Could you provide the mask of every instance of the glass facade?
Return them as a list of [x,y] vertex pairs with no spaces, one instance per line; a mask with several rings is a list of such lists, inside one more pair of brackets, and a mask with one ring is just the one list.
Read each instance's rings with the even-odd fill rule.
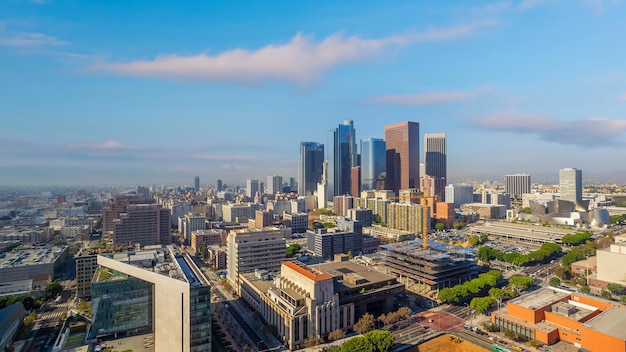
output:
[[191,289],[190,294],[190,332],[191,352],[211,351],[211,324],[210,301],[210,286],[202,286]]
[[90,332],[90,337],[106,335],[133,330],[145,329],[152,332],[153,301],[152,284],[129,276],[112,273],[101,268],[95,275],[109,279],[92,283],[92,309],[93,323]]
[[362,171],[361,175],[362,179],[362,190],[372,190],[376,189],[376,183],[378,178],[383,177],[386,171],[386,144],[384,140],[375,138],[371,138],[361,142],[361,163]]

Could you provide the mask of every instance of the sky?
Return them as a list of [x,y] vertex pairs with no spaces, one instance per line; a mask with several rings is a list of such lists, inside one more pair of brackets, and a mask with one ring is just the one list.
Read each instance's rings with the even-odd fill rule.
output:
[[203,185],[213,185],[218,178],[229,184],[242,184],[249,178],[264,180],[268,174],[295,178],[300,141],[327,142],[329,131],[347,119],[354,120],[357,140],[383,137],[385,125],[410,120],[420,123],[420,133],[447,133],[448,181],[503,179],[505,174],[529,172],[534,181],[558,178],[558,170],[570,166],[583,170],[583,183],[595,175],[626,175],[626,20],[626,3],[615,0],[389,1],[203,1],[111,0],[107,1],[5,0],[0,3],[0,185],[191,184],[197,174]]

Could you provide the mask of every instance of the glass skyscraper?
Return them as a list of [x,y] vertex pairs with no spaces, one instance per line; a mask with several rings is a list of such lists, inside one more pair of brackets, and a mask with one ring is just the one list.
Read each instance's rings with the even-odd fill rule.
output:
[[317,184],[321,179],[323,169],[324,153],[324,144],[313,142],[301,142],[297,176],[298,192],[299,195],[313,194],[316,190]]
[[386,142],[382,139],[374,138],[370,138],[365,140],[361,141],[361,178],[362,190],[372,190],[376,189],[376,183],[378,178],[383,176],[386,170]]
[[338,125],[336,129],[330,131],[328,146],[325,151],[328,162],[328,189],[327,194],[328,200],[332,200],[332,196],[350,194],[350,187],[351,167],[358,166],[356,138],[356,133],[352,120],[344,120],[343,124]]

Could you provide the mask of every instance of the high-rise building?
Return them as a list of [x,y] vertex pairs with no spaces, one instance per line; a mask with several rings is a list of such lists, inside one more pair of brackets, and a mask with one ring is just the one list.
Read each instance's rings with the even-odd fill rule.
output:
[[434,188],[435,194],[431,194],[434,196],[438,196],[439,201],[443,201],[445,194],[445,187],[447,183],[447,158],[446,137],[446,133],[435,133],[431,134],[425,134],[424,139],[424,147],[425,151],[424,156],[424,163],[425,173],[434,179]]
[[192,213],[187,214],[178,218],[178,229],[180,233],[184,238],[186,243],[190,243],[191,239],[191,234],[193,231],[202,230],[206,229],[206,217],[204,214]]
[[301,142],[300,147],[300,154],[298,164],[297,182],[299,195],[312,195],[316,190],[317,185],[321,180],[323,168],[324,154],[324,145],[319,143],[311,142]]
[[116,244],[132,244],[139,243],[141,246],[163,244],[171,244],[171,232],[170,228],[171,218],[170,210],[159,205],[153,204],[136,204],[134,205],[128,205],[125,213],[120,213],[119,217],[113,221],[113,230],[110,238]]
[[385,177],[386,167],[386,144],[383,139],[375,138],[372,138],[361,141],[361,186],[363,190],[372,190],[376,189],[376,185],[377,179]]
[[154,332],[154,351],[173,351],[196,352],[211,350],[211,322],[210,295],[211,287],[208,280],[187,253],[180,252],[175,248],[168,246],[168,248],[150,248],[143,251],[97,255],[99,267],[93,278],[91,291],[92,315],[91,327],[88,339],[102,338],[115,335],[131,335],[144,332]]
[[525,174],[515,174],[505,175],[505,192],[513,197],[513,198],[520,199],[522,198],[522,194],[527,194],[531,192],[531,179],[529,174]]
[[199,192],[200,188],[200,178],[199,176],[195,176],[194,179],[194,190],[195,192]]
[[217,179],[216,182],[216,189],[219,193],[220,192],[223,190],[223,184],[221,179]]
[[566,200],[571,201],[575,203],[582,200],[582,171],[575,168],[566,168],[559,171],[560,189],[560,200]]
[[386,158],[386,173],[387,188],[398,194],[399,189],[415,188],[419,186],[419,166],[420,162],[419,145],[419,123],[408,121],[385,126]]
[[283,183],[282,176],[274,175],[272,176],[267,176],[267,181],[266,185],[267,189],[267,194],[271,194],[282,193],[282,185]]
[[350,194],[354,197],[359,197],[361,190],[361,168],[360,166],[356,166],[351,168],[351,183]]
[[286,233],[291,237],[291,230],[288,228],[268,228],[264,229],[250,229],[234,230],[229,233],[227,239],[227,246],[228,250],[227,259],[227,277],[237,292],[240,293],[239,276],[244,273],[253,272],[257,269],[261,270],[276,271],[280,270],[281,263],[286,260],[286,242],[284,238]]
[[464,184],[450,184],[445,187],[445,202],[450,203],[454,203],[455,208],[460,208],[461,204],[466,204],[473,203],[474,200],[473,195],[473,189],[472,185]]
[[247,179],[246,182],[246,194],[249,198],[253,199],[259,190],[259,181],[254,179]]
[[332,196],[348,194],[350,191],[350,181],[351,167],[358,166],[356,139],[356,132],[352,120],[344,120],[343,124],[341,124],[335,129],[330,131],[328,147],[325,150],[326,156],[325,158],[328,162],[328,180],[327,199],[332,200]]

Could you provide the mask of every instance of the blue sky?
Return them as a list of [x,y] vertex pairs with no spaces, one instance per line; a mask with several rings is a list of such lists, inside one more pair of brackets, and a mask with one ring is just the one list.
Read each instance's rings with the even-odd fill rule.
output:
[[105,1],[7,0],[0,2],[0,185],[25,184],[145,184],[178,182],[190,184],[196,174],[204,185],[220,178],[229,183],[243,183],[246,178],[264,179],[270,174],[295,177],[299,141],[326,142],[328,131],[346,119],[353,119],[358,139],[382,138],[384,125],[408,120],[419,122],[421,133],[447,132],[449,180],[503,179],[504,174],[522,172],[556,178],[561,167],[577,167],[586,175],[624,171],[626,123],[626,5],[623,1],[581,0],[426,1],[237,1]]

